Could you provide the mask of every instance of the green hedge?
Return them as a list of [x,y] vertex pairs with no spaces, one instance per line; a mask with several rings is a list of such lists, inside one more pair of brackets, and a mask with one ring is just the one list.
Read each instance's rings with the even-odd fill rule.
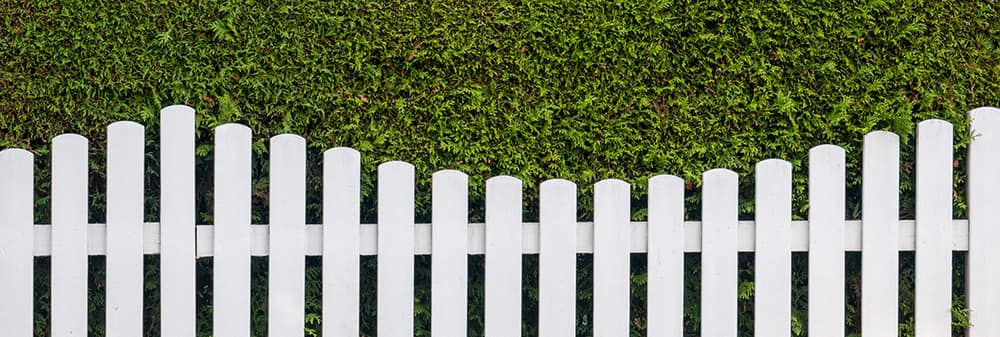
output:
[[[92,139],[92,221],[103,221],[103,140],[108,122],[131,119],[147,125],[150,139],[148,220],[157,220],[157,111],[168,104],[188,104],[197,108],[199,132],[200,222],[211,223],[211,127],[230,122],[248,123],[256,134],[254,221],[266,222],[266,137],[286,132],[304,135],[310,143],[309,220],[319,221],[319,152],[334,145],[358,148],[364,157],[363,195],[366,206],[374,205],[375,165],[388,160],[406,160],[416,165],[418,181],[418,221],[428,220],[429,181],[432,171],[454,167],[470,174],[473,220],[481,219],[484,180],[492,175],[509,174],[525,181],[526,220],[537,219],[537,185],[546,178],[566,178],[580,185],[580,219],[590,218],[591,185],[602,178],[620,178],[633,184],[635,219],[644,219],[645,179],[659,173],[677,174],[688,181],[689,218],[698,218],[700,173],[715,166],[733,169],[742,176],[741,217],[752,218],[752,173],[754,162],[771,157],[786,158],[795,165],[794,208],[798,219],[807,213],[805,161],[809,147],[829,142],[846,147],[849,161],[849,218],[859,217],[860,142],[865,132],[883,128],[900,134],[904,149],[901,211],[912,217],[912,151],[915,122],[938,117],[956,124],[957,188],[964,189],[964,149],[969,139],[964,112],[972,107],[1000,104],[1000,10],[994,1],[821,1],[805,4],[795,1],[551,1],[525,2],[297,1],[280,4],[264,1],[203,1],[187,6],[173,1],[116,2],[39,0],[3,2],[0,14],[0,148],[24,147],[38,155],[38,223],[48,223],[48,142],[63,132],[78,132]],[[741,325],[746,336],[752,326],[752,259],[746,259],[741,277]],[[102,335],[101,259],[94,259],[92,335]],[[796,335],[805,335],[804,257],[796,263]],[[900,331],[912,335],[912,278],[904,278]],[[635,332],[644,328],[641,294],[644,278],[641,256],[635,260]],[[481,274],[473,273],[472,335],[481,335]],[[418,293],[417,335],[429,335],[429,294]],[[156,259],[150,258],[148,314],[157,316]],[[581,272],[581,334],[589,333],[587,276]],[[363,310],[365,335],[373,335],[373,288],[368,286]],[[532,284],[526,294],[526,334],[535,334]],[[858,331],[856,292],[849,291],[848,331]],[[689,296],[688,332],[697,331],[697,300]],[[38,335],[47,336],[47,306],[38,313]],[[429,261],[418,260],[418,283],[427,284]],[[856,256],[852,256],[849,290],[859,282]],[[689,289],[697,290],[697,265],[691,256]],[[962,296],[956,297],[956,326],[964,325]],[[47,296],[47,272],[39,274],[39,298]],[[310,285],[318,283],[318,261],[310,260]],[[310,312],[318,313],[318,288],[311,288]],[[203,317],[210,317],[208,292],[200,294]],[[255,308],[263,310],[263,287],[254,291]],[[963,192],[956,194],[956,215],[964,216]],[[200,282],[209,282],[209,262],[202,261]],[[536,262],[528,256],[525,277],[535,276]],[[256,277],[264,277],[266,261],[255,261]],[[912,260],[903,255],[903,274],[912,273]],[[264,315],[254,315],[255,331],[262,332]],[[374,209],[365,207],[364,221],[374,222]],[[310,315],[309,326],[317,329],[319,317]],[[156,322],[147,323],[150,334],[158,334]],[[202,319],[200,332],[207,334],[210,326]],[[581,270],[589,267],[588,257],[581,257]],[[373,271],[373,261],[365,260],[365,270]],[[474,258],[473,271],[483,264]]]

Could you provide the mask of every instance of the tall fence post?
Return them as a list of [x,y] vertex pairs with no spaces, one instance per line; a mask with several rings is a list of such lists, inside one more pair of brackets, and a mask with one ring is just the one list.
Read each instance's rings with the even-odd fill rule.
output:
[[862,192],[862,242],[864,254],[862,254],[862,319],[861,326],[863,336],[896,336],[898,332],[898,278],[899,262],[898,247],[899,227],[898,223],[899,201],[899,139],[897,135],[886,131],[874,131],[864,136]]
[[67,134],[54,137],[52,148],[52,216],[51,301],[51,333],[56,336],[82,336],[87,334],[88,326],[88,212],[89,208],[88,171],[88,158],[89,144],[86,138],[73,134]]
[[196,191],[195,144],[195,117],[193,108],[180,105],[174,105],[162,109],[160,116],[160,240],[161,245],[160,258],[160,276],[161,332],[162,336],[195,337],[196,333],[196,236],[195,230],[196,220],[195,195]]
[[809,151],[809,192],[808,276],[808,331],[810,336],[823,337],[844,337],[845,299],[845,238],[846,191],[845,152],[842,148],[832,145],[818,145]]
[[972,140],[968,150],[968,185],[969,247],[967,267],[968,273],[967,285],[970,325],[968,332],[968,337],[987,337],[1000,336],[1000,289],[996,283],[1000,278],[1000,267],[997,263],[997,259],[1000,254],[1000,245],[996,244],[1000,236],[1000,179],[1000,115],[1000,109],[987,107],[975,109],[969,112],[971,123]]
[[107,285],[106,304],[106,336],[113,337],[138,336],[143,334],[143,322],[144,270],[143,245],[145,150],[145,130],[142,125],[132,122],[116,122],[108,127],[107,172],[107,228],[106,241],[107,245],[106,272]]
[[703,173],[702,227],[701,312],[701,335],[707,337],[729,337],[737,335],[738,255],[737,251],[738,199],[738,177],[735,172],[724,169],[714,169]]
[[251,333],[250,297],[251,249],[251,150],[252,137],[250,128],[237,124],[226,124],[216,128],[215,135],[214,233],[213,292],[213,335],[229,337],[249,337]]
[[764,337],[788,337],[791,333],[791,284],[792,280],[791,247],[792,166],[790,162],[776,159],[770,159],[757,163],[755,177],[755,200],[756,232],[754,274],[755,278],[754,335]]
[[30,152],[19,149],[0,150],[0,299],[0,325],[6,334],[13,337],[33,337],[34,299],[33,289],[34,283],[33,233],[34,207],[34,157]]

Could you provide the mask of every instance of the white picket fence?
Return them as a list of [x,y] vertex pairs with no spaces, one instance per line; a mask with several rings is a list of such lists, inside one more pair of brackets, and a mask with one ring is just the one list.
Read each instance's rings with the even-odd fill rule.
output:
[[[629,336],[629,253],[648,253],[648,336],[682,336],[684,252],[701,252],[701,329],[703,337],[737,336],[737,252],[755,252],[755,336],[775,337],[791,335],[791,252],[809,251],[808,330],[811,336],[845,336],[845,251],[862,251],[862,335],[894,336],[898,333],[898,251],[916,251],[915,329],[918,337],[950,336],[952,282],[967,282],[970,319],[969,337],[1000,337],[1000,134],[1000,109],[980,108],[970,111],[973,139],[968,151],[968,220],[952,219],[953,126],[942,120],[928,120],[917,125],[916,220],[899,220],[899,137],[881,130],[865,135],[863,149],[863,213],[861,221],[845,221],[845,150],[833,145],[820,145],[809,151],[809,221],[791,221],[792,165],[774,158],[756,164],[756,220],[738,221],[738,175],[722,168],[703,173],[702,222],[684,221],[684,181],[664,174],[649,179],[648,222],[630,222],[630,185],[620,180],[603,180],[594,186],[594,222],[577,222],[577,187],[570,181],[555,179],[540,184],[540,223],[522,222],[522,183],[504,175],[486,180],[486,223],[468,223],[468,176],[447,169],[433,174],[431,224],[414,224],[414,167],[395,160],[378,166],[378,224],[360,224],[360,153],[348,148],[333,148],[323,154],[323,225],[305,223],[306,141],[295,134],[270,138],[270,225],[251,225],[251,129],[229,123],[215,129],[214,226],[195,225],[195,110],[174,105],[161,111],[160,223],[143,223],[144,127],[132,122],[113,123],[107,130],[107,224],[88,224],[88,140],[78,135],[58,135],[52,145],[52,225],[33,225],[33,154],[19,149],[0,150],[0,328],[5,336],[33,336],[33,257],[51,256],[51,336],[86,336],[88,255],[107,255],[106,336],[142,336],[143,254],[161,255],[161,327],[163,336],[195,336],[195,259],[214,257],[213,333],[221,337],[250,336],[250,256],[269,256],[268,331],[270,336],[304,336],[304,256],[323,256],[323,336],[359,336],[359,255],[377,255],[377,330],[384,337],[413,336],[414,255],[432,254],[432,334],[439,337],[467,335],[467,255],[485,254],[485,335],[495,337],[521,335],[522,254],[539,254],[539,335],[544,337],[576,335],[576,253],[593,253],[593,336]],[[968,251],[967,280],[952,280],[952,251]]]

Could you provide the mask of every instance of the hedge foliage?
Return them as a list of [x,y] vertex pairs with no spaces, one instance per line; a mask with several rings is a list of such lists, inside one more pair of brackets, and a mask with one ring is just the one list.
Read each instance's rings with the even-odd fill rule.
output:
[[[191,4],[162,0],[137,2],[17,0],[0,3],[0,148],[25,147],[38,156],[38,223],[48,223],[48,142],[54,135],[70,131],[92,139],[92,221],[103,221],[103,140],[107,123],[131,119],[147,125],[150,140],[148,220],[157,220],[157,110],[169,104],[187,104],[197,108],[199,132],[200,222],[211,223],[211,128],[234,121],[251,126],[256,136],[254,221],[267,222],[266,137],[287,132],[306,136],[310,149],[309,220],[319,222],[320,151],[333,146],[351,146],[363,152],[364,221],[374,223],[375,166],[387,160],[406,160],[416,165],[418,181],[418,221],[427,221],[431,172],[452,167],[469,173],[473,220],[481,220],[485,178],[505,173],[524,180],[527,221],[537,219],[537,185],[546,178],[566,178],[580,185],[580,219],[590,219],[592,183],[605,178],[619,178],[633,184],[635,219],[645,219],[645,179],[660,172],[678,175],[688,181],[689,219],[698,218],[700,172],[716,167],[730,168],[742,175],[741,217],[752,218],[752,175],[755,162],[770,157],[784,158],[795,164],[794,207],[800,219],[808,208],[805,170],[808,148],[829,142],[843,146],[849,155],[849,218],[860,216],[860,147],[863,134],[880,128],[898,133],[904,146],[901,212],[908,218],[913,214],[912,150],[915,122],[938,117],[956,124],[956,188],[964,189],[964,149],[969,139],[965,111],[977,106],[1000,105],[1000,13],[995,1],[666,1],[343,1],[201,1]],[[752,324],[752,264],[748,258],[741,273],[741,333],[748,335]],[[640,335],[645,324],[640,297],[644,284],[642,256],[637,256],[633,276],[636,295],[633,330]],[[687,331],[697,333],[697,264],[690,259]],[[581,257],[581,334],[589,334],[588,257]],[[93,277],[92,334],[102,335],[102,277]],[[472,336],[481,334],[481,275],[473,274]],[[904,278],[900,331],[912,335],[912,293]],[[429,294],[418,293],[417,335],[429,335]],[[149,260],[149,315],[157,315],[156,260]],[[362,316],[366,336],[374,334],[373,288],[369,287]],[[805,301],[804,259],[796,259],[796,298]],[[535,334],[532,312],[533,285],[528,284],[525,332]],[[796,302],[796,336],[805,335],[805,304]],[[857,298],[850,297],[848,331],[858,331]],[[38,335],[47,336],[47,307],[39,308]],[[418,260],[418,282],[427,283],[429,261]],[[964,325],[963,297],[957,296],[956,326]],[[852,260],[849,290],[858,284],[857,258]],[[47,295],[47,272],[39,274],[39,298]],[[964,216],[963,192],[955,194],[956,216]],[[525,277],[535,276],[536,263],[528,256]],[[257,313],[254,331],[263,332],[265,315]],[[263,279],[266,261],[257,261],[255,277]],[[202,261],[201,282],[209,282],[208,262]],[[310,260],[311,283],[318,278],[317,261]],[[903,256],[903,274],[912,273],[912,261]],[[255,303],[263,303],[264,288],[256,288]],[[309,311],[318,314],[316,288]],[[319,316],[309,316],[309,328],[318,328]],[[208,303],[202,300],[202,316],[209,317]],[[158,334],[156,322],[148,322],[150,334]],[[201,333],[207,335],[211,327],[202,319]],[[374,271],[372,260],[365,260],[365,271]]]

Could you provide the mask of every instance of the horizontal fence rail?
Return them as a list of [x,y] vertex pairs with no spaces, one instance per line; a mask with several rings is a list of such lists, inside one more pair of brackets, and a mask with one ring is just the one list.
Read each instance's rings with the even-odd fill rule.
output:
[[[306,256],[324,256],[323,224],[307,224],[304,229],[303,252]],[[433,255],[432,223],[416,223],[413,228],[413,255]],[[107,254],[107,224],[88,224],[87,253],[93,257]],[[270,225],[255,224],[250,226],[250,256],[269,256]],[[790,252],[809,252],[809,220],[793,220],[790,227]],[[485,223],[468,223],[464,254],[481,255],[485,253]],[[648,253],[648,222],[631,221],[629,225],[629,253]],[[572,252],[583,254],[594,253],[594,222],[575,222],[577,240]],[[737,251],[742,252],[755,252],[756,221],[740,220],[737,224]],[[369,256],[378,254],[377,224],[361,224],[359,228],[359,255]],[[540,229],[538,222],[522,222],[522,254],[540,254]],[[160,223],[145,222],[143,226],[142,250],[145,255],[161,254]],[[683,251],[689,253],[701,252],[701,221],[683,221]],[[862,224],[860,220],[845,220],[843,250],[849,252],[862,251]],[[196,257],[210,257],[214,255],[214,245],[215,227],[210,225],[197,225],[197,230]],[[34,225],[34,256],[51,256],[51,225]],[[969,220],[952,220],[952,251],[967,251],[969,246]],[[916,247],[916,221],[902,219],[899,223],[899,251],[914,251]]]
[[[88,224],[88,139],[71,133],[54,138],[52,148],[52,224],[34,224],[34,155],[22,149],[0,150],[0,328],[5,336],[25,337],[34,335],[34,257],[51,256],[51,336],[87,335],[88,255],[107,256],[106,333],[110,337],[143,335],[143,254],[160,255],[161,335],[195,337],[196,258],[213,258],[212,328],[216,336],[245,337],[250,335],[251,256],[268,256],[267,312],[269,336],[304,336],[305,256],[322,256],[323,336],[359,336],[360,255],[377,256],[377,329],[381,336],[400,337],[414,335],[414,255],[431,255],[431,334],[465,337],[468,319],[468,255],[485,255],[484,318],[486,337],[521,336],[523,255],[538,254],[538,330],[542,337],[576,335],[576,254],[593,254],[593,327],[595,336],[630,336],[630,253],[647,255],[647,336],[683,336],[685,253],[700,253],[700,323],[703,337],[737,336],[738,253],[754,254],[754,335],[772,337],[791,336],[791,258],[794,251],[808,254],[808,329],[810,336],[844,336],[845,286],[845,252],[861,252],[861,327],[864,336],[894,336],[899,332],[899,252],[915,251],[915,332],[918,337],[946,336],[951,333],[952,284],[966,283],[971,337],[1000,337],[1000,263],[1000,109],[986,107],[969,111],[972,140],[967,153],[968,220],[953,218],[954,126],[942,120],[925,120],[917,125],[915,175],[916,219],[899,218],[900,139],[893,132],[875,131],[865,135],[862,150],[862,219],[846,220],[846,153],[836,145],[820,145],[810,149],[808,169],[809,220],[792,220],[792,163],[777,159],[762,160],[755,168],[754,220],[738,220],[738,174],[721,168],[703,173],[701,221],[684,221],[684,180],[664,174],[649,179],[647,221],[631,221],[631,185],[611,178],[594,184],[593,222],[577,221],[577,184],[557,178],[539,184],[539,222],[524,222],[522,181],[506,175],[486,180],[485,223],[468,222],[468,176],[456,170],[437,171],[432,178],[431,223],[415,223],[415,168],[398,160],[378,166],[377,224],[361,224],[361,152],[348,148],[333,148],[323,153],[322,224],[306,224],[306,140],[291,133],[270,138],[269,224],[251,224],[252,131],[244,125],[226,124],[214,129],[214,225],[196,225],[195,110],[182,105],[163,108],[160,126],[160,222],[143,222],[145,128],[134,122],[118,122],[107,127],[107,224]],[[952,280],[954,251],[967,253],[965,280]]]

